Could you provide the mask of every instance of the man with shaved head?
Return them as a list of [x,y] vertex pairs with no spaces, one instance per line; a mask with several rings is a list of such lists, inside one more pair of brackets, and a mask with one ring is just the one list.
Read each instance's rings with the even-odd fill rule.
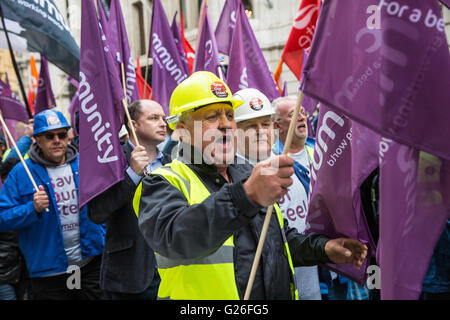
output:
[[[136,188],[140,181],[145,175],[170,161],[170,157],[164,154],[158,149],[157,145],[166,139],[166,123],[163,108],[157,102],[149,100],[136,100],[128,108],[132,123],[126,123],[129,137],[129,141],[122,145],[129,166],[126,171],[125,179],[115,185],[89,202],[89,217],[94,223],[102,224],[106,222],[107,228],[100,280],[100,284],[105,293],[106,299],[120,300],[141,299],[156,299],[160,280],[156,267],[156,262],[153,250],[147,245],[138,227],[138,222],[132,206],[132,201]],[[139,141],[135,141],[134,136],[131,131],[132,126]]]

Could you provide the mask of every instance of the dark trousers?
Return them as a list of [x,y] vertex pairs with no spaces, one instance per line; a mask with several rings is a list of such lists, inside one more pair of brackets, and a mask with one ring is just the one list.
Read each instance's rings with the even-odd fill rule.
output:
[[154,278],[149,287],[141,293],[136,294],[116,292],[104,291],[104,299],[109,300],[156,300],[160,282],[161,282],[158,272],[155,272]]
[[86,265],[80,269],[80,289],[72,288],[74,289],[69,289],[67,280],[71,275],[70,273],[47,277],[31,278],[31,282],[33,298],[35,300],[96,300],[101,298],[102,293],[99,285],[99,281],[101,260],[101,256],[97,256]]

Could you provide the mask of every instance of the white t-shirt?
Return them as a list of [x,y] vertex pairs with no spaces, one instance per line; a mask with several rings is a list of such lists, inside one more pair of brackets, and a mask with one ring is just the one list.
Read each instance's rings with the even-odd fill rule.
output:
[[[294,173],[291,177],[294,183],[289,187],[286,195],[280,200],[279,205],[284,217],[288,220],[289,226],[297,228],[300,233],[304,232],[307,212],[308,208],[308,195],[302,183]],[[305,147],[300,152],[293,154],[287,154],[290,156],[296,161],[305,167],[310,171],[310,160]]]
[[68,163],[57,167],[47,167],[47,171],[51,180],[55,195],[58,208],[65,249],[69,264],[81,265],[82,255],[81,257],[80,234],[78,198],[78,193],[74,179],[72,169]]
[[[291,177],[294,183],[289,187],[286,195],[279,201],[279,205],[284,217],[286,218],[290,227],[294,227],[301,233],[305,232],[306,223],[306,219],[308,208],[308,195],[303,185],[294,172]],[[317,266],[313,266],[309,267],[296,267],[295,270],[297,286],[299,291],[299,298],[302,300],[321,300],[320,287]],[[310,171],[311,165],[309,156],[305,147],[300,152],[293,154],[287,154]]]

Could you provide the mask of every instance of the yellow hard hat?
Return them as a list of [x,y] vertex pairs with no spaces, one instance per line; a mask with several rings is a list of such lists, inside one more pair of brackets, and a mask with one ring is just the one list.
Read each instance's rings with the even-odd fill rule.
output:
[[204,106],[215,103],[231,103],[233,110],[243,103],[243,101],[233,98],[231,91],[224,81],[223,81],[214,74],[206,71],[199,71],[194,73],[178,85],[173,92],[170,101],[170,115],[167,119],[169,126],[174,131],[182,113]]

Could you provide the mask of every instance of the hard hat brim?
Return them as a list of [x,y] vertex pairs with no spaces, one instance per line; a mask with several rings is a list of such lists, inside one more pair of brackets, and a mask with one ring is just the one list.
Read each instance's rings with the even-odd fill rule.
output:
[[[182,106],[177,114],[179,118],[183,113],[190,111],[193,111],[194,109],[198,109],[208,105],[219,103],[230,103],[234,111],[237,107],[238,107],[244,103],[244,101],[236,99],[228,98],[208,98],[200,100],[199,100]],[[174,121],[173,123],[169,123],[169,127],[174,131],[178,122],[179,121]]]
[[235,119],[236,123],[237,123],[248,120],[258,118],[267,116],[271,116],[275,114],[275,113],[273,110],[271,111],[257,112],[256,110],[254,114],[248,114],[237,117],[235,117]]

